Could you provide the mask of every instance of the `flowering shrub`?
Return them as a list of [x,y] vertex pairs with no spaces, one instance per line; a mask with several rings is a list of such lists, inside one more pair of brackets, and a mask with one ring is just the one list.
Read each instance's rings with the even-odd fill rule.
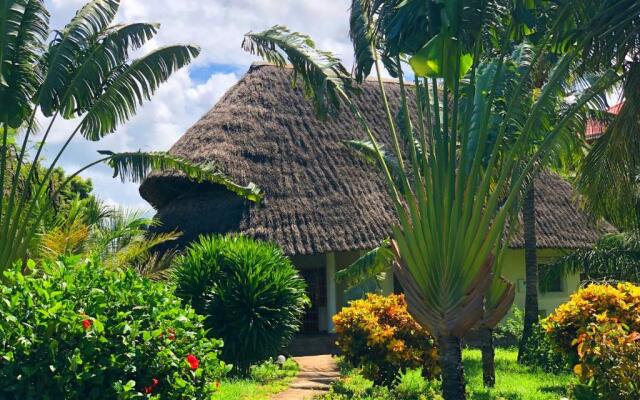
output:
[[223,342],[206,338],[202,318],[173,295],[170,287],[141,278],[133,271],[121,272],[111,271],[90,262],[71,260],[65,263],[45,265],[28,276],[15,271],[4,274],[9,284],[0,288],[0,398],[9,400],[41,398],[60,399],[126,399],[141,398],[164,399],[209,399],[229,367],[217,358]]
[[614,286],[606,284],[592,285],[580,290],[571,297],[570,301],[557,308],[555,312],[543,321],[543,325],[553,344],[561,351],[568,356],[574,366],[573,370],[582,382],[589,385],[598,399],[640,399],[640,287],[627,283],[620,283]]
[[365,299],[353,301],[333,318],[338,338],[338,346],[344,357],[345,361],[354,366],[362,369],[364,376],[379,383],[391,383],[399,369],[422,367],[423,374],[429,378],[439,374],[438,357],[433,338],[408,314],[406,302],[403,295],[382,296],[370,293]]

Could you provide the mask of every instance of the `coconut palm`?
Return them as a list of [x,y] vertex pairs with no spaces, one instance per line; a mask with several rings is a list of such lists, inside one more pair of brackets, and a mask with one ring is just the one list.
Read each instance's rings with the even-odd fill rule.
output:
[[[583,1],[575,5],[572,16],[559,24],[557,39],[560,51],[577,36],[590,36],[589,27],[595,24],[602,24],[608,26],[607,30],[580,43],[582,56],[579,68],[574,72],[577,79],[587,78],[613,67],[622,73],[623,78],[622,87],[635,88],[624,92],[626,109],[615,118],[608,131],[595,145],[584,160],[578,180],[578,190],[587,197],[589,209],[597,216],[603,216],[621,226],[628,228],[639,220],[636,213],[638,203],[634,194],[635,176],[639,164],[633,161],[636,157],[638,124],[637,119],[640,103],[635,89],[640,82],[640,68],[636,67],[640,51],[640,18],[637,11],[637,4],[622,2]],[[526,276],[525,314],[523,336],[520,344],[519,359],[538,317],[538,269],[536,253],[534,189],[531,185],[524,198],[523,218]],[[542,13],[542,20],[546,20],[546,15]]]
[[[93,0],[84,5],[63,29],[54,31],[52,42],[46,43],[49,33],[49,15],[43,0],[2,0],[0,4],[0,145],[0,187],[6,189],[0,199],[0,272],[16,260],[26,257],[29,244],[40,231],[42,219],[50,209],[47,198],[55,198],[61,187],[50,190],[49,183],[56,165],[71,142],[79,135],[88,140],[97,141],[110,134],[135,114],[138,107],[152,96],[163,82],[198,55],[200,49],[191,45],[173,45],[157,49],[136,59],[131,59],[129,54],[139,49],[156,34],[159,25],[150,23],[112,24],[120,4],[119,0]],[[152,170],[177,170],[196,180],[207,180],[219,183],[241,195],[257,201],[261,195],[254,186],[242,187],[231,182],[210,166],[197,166],[165,153],[144,153],[140,152],[116,153],[104,151],[96,161],[76,171],[63,183],[63,187],[80,173],[97,164],[106,164],[114,169],[114,176],[138,182]],[[28,163],[27,150],[34,146],[33,160],[39,160],[55,122],[60,119],[80,121],[42,175],[35,179],[39,162]],[[13,132],[17,132],[21,144],[12,147]],[[39,123],[42,124],[43,136],[37,137]],[[24,175],[25,187],[18,187]],[[16,156],[9,162],[10,154]]]
[[[369,142],[388,187],[398,220],[391,243],[396,263],[395,273],[405,291],[411,315],[437,338],[440,348],[443,393],[447,400],[466,398],[460,340],[473,326],[492,324],[503,317],[513,301],[513,285],[500,278],[499,261],[505,245],[506,222],[530,173],[555,144],[558,137],[596,96],[621,79],[613,69],[602,75],[556,118],[557,124],[539,141],[535,133],[543,118],[557,111],[558,96],[578,62],[580,46],[569,46],[559,59],[542,88],[535,88],[533,74],[544,56],[557,50],[557,30],[551,29],[538,33],[544,37],[533,47],[521,33],[530,31],[517,8],[535,6],[532,2],[450,1],[358,1],[362,16],[354,18],[359,28],[350,32],[356,39],[356,77],[364,77],[375,67],[381,94],[380,112],[388,121],[388,138],[381,139],[391,148],[393,164],[352,99],[357,95],[357,88],[339,60],[329,53],[317,50],[309,37],[277,26],[260,33],[248,33],[243,48],[279,65],[289,62],[294,70],[294,85],[300,79],[304,90],[322,116],[338,112],[343,108],[354,114]],[[397,75],[401,90],[398,118],[394,118],[391,106],[385,94],[380,63],[381,59]],[[549,6],[554,28],[570,18],[575,1]],[[607,31],[611,25],[588,25],[589,35],[575,37],[573,44],[579,44]],[[401,65],[407,59],[415,75],[413,87],[406,84]],[[415,117],[409,109],[409,90],[417,103]],[[635,12],[637,2],[627,2]]]
[[578,250],[556,260],[550,267],[558,269],[562,273],[577,273],[584,274],[585,279],[589,281],[624,281],[640,283],[640,238],[636,231],[608,234],[602,237],[595,245],[593,249]]

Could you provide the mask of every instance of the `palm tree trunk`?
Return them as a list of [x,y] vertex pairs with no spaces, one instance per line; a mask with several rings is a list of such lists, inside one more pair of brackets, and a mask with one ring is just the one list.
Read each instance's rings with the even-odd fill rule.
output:
[[532,334],[534,324],[538,322],[539,316],[538,293],[538,269],[536,252],[537,248],[535,226],[535,191],[533,179],[525,194],[523,204],[523,221],[524,241],[525,263],[525,276],[526,286],[523,335],[519,344],[518,361],[522,362],[525,346]]
[[495,351],[493,337],[493,330],[489,328],[484,327],[480,328],[481,342],[482,361],[483,371],[483,382],[485,387],[490,388],[495,387]]
[[445,400],[462,400],[466,399],[464,374],[464,369],[462,361],[462,351],[460,338],[453,336],[445,336],[440,338],[439,342],[440,346],[440,362],[442,370],[442,385],[443,395]]

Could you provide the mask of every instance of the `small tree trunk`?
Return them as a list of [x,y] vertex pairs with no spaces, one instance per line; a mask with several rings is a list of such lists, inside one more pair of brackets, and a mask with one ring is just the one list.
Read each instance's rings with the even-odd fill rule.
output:
[[525,273],[526,287],[524,317],[523,335],[519,345],[518,360],[521,364],[526,344],[532,334],[534,324],[538,323],[539,317],[538,292],[538,282],[537,247],[535,227],[536,220],[535,213],[535,190],[533,180],[526,191],[523,203],[523,223],[525,262]]
[[485,387],[490,388],[495,387],[495,351],[493,337],[493,330],[489,328],[484,327],[480,328],[483,374],[483,382]]
[[460,338],[453,336],[445,336],[440,338],[439,342],[440,348],[440,362],[442,370],[442,385],[443,395],[445,400],[462,400],[466,399],[464,374],[464,369],[462,361],[462,351]]

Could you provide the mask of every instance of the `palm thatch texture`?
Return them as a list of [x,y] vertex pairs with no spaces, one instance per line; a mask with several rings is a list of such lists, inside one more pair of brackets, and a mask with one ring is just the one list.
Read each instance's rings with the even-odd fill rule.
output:
[[[398,222],[382,174],[370,165],[371,153],[358,151],[363,147],[370,148],[363,140],[352,140],[358,135],[359,123],[345,106],[328,120],[318,120],[301,87],[291,88],[293,70],[257,62],[221,99],[217,104],[183,135],[169,150],[169,154],[198,164],[213,163],[236,183],[255,182],[264,192],[264,199],[259,206],[252,206],[218,185],[190,182],[186,176],[169,172],[149,174],[140,187],[140,194],[158,210],[157,218],[163,224],[152,229],[164,232],[177,230],[183,233],[177,242],[184,247],[203,234],[234,232],[278,244],[288,256],[347,251],[371,250],[392,235],[391,227]],[[609,224],[597,225],[580,208],[571,185],[556,174],[542,172],[536,180],[536,233],[540,248],[586,249],[592,246],[601,235],[613,231]],[[392,169],[396,169],[387,134],[387,121],[375,108],[381,94],[377,81],[367,80],[357,85],[361,94],[353,99],[382,145]],[[399,110],[401,101],[400,85],[395,80],[385,80],[385,91],[394,115]],[[522,230],[517,229],[507,243],[510,248],[523,248]],[[417,116],[414,90],[409,90],[407,94],[411,116]],[[522,226],[522,221],[514,222],[514,229]]]
[[[49,15],[43,0],[5,0],[0,3],[0,145],[0,186],[3,194],[0,198],[0,272],[16,260],[26,257],[29,244],[39,233],[42,218],[50,207],[46,200],[52,173],[70,142],[79,134],[94,142],[111,133],[135,114],[137,107],[150,98],[163,82],[199,54],[199,48],[191,45],[177,45],[160,48],[134,60],[129,59],[131,52],[139,49],[157,33],[158,25],[148,23],[112,24],[120,5],[119,0],[93,0],[84,5],[64,28],[56,31],[51,42],[46,44],[49,33]],[[103,157],[71,175],[70,180],[86,169],[99,163],[105,163],[113,167],[116,176],[138,182],[150,171],[171,169],[181,171],[194,180],[220,183],[239,194],[258,201],[260,194],[256,187],[241,187],[232,183],[214,168],[194,165],[184,160],[161,153],[120,153],[102,152]],[[37,150],[32,160],[39,160],[54,123],[59,118],[80,120],[42,176],[37,176],[38,162],[28,162],[27,150],[34,146]],[[44,125],[44,135],[36,140],[38,111],[48,118]],[[20,134],[21,144],[10,143],[16,131]]]
[[[599,94],[621,79],[614,69],[606,72],[577,97],[570,107],[558,110],[557,104],[572,73],[579,64],[580,49],[612,28],[611,21],[599,17],[609,11],[600,4],[592,4],[592,19],[579,21],[566,29],[566,21],[575,17],[573,1],[557,3],[470,1],[356,1],[352,11],[363,14],[363,19],[352,15],[352,37],[356,42],[356,64],[362,67],[361,76],[366,76],[370,68],[375,67],[381,91],[380,112],[387,120],[392,151],[398,167],[395,171],[381,150],[378,139],[353,100],[357,95],[340,75],[344,70],[333,56],[315,49],[312,41],[307,37],[277,26],[260,33],[250,33],[245,36],[244,48],[280,65],[287,59],[292,64],[296,77],[302,76],[303,88],[321,115],[344,106],[354,114],[372,149],[385,180],[399,222],[393,227],[392,246],[396,260],[396,275],[404,288],[412,316],[438,338],[440,345],[444,395],[447,400],[465,399],[464,375],[461,359],[460,338],[475,325],[491,325],[501,319],[513,301],[513,284],[501,278],[499,269],[507,220],[517,205],[522,187],[540,159],[548,154],[562,132],[573,124],[583,108]],[[405,86],[402,69],[397,70],[401,94],[401,110],[396,117],[391,112],[380,70],[379,54],[400,64],[407,58],[415,76],[414,88]],[[557,54],[559,38],[571,44],[557,59],[548,79],[540,89],[536,89],[534,72],[547,55]],[[552,16],[550,26],[533,26],[519,11],[544,11]],[[415,92],[419,118],[411,118],[406,93],[409,89]],[[543,38],[534,45],[525,36],[537,28]],[[542,120],[556,113],[560,114],[555,125],[547,128]],[[640,8],[636,2],[618,1],[625,4],[634,12]],[[585,35],[566,35],[566,30],[583,30],[586,25]],[[360,51],[368,46],[372,51]]]

